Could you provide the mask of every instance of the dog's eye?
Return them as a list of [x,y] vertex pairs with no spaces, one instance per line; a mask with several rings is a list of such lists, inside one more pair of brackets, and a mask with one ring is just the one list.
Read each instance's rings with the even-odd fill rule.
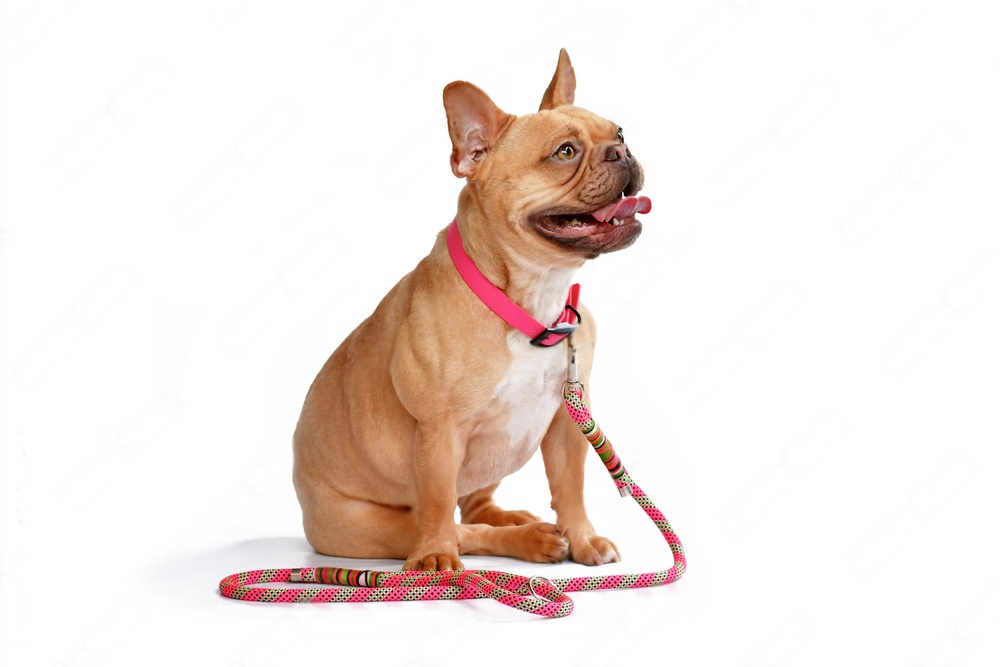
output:
[[560,146],[555,155],[558,159],[563,160],[570,160],[575,156],[576,152],[573,146],[567,143]]
[[623,144],[626,142],[625,141],[622,128],[618,128],[617,135],[618,142]]

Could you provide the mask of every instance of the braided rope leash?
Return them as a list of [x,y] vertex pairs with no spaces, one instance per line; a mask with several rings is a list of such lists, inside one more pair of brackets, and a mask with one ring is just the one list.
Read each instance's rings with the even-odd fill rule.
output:
[[[568,412],[600,457],[622,496],[631,496],[660,530],[673,555],[673,565],[669,569],[652,573],[607,575],[549,580],[490,570],[468,570],[459,572],[375,571],[328,567],[254,570],[226,576],[218,585],[223,596],[235,599],[259,602],[290,602],[303,603],[481,599],[489,597],[515,609],[547,617],[567,616],[573,610],[573,602],[566,593],[579,591],[642,588],[672,583],[681,577],[687,566],[682,544],[666,518],[630,476],[606,436],[593,419],[583,397],[583,387],[575,378],[575,350],[570,342],[570,377],[564,388],[564,400]],[[315,587],[299,588],[255,586],[259,584],[286,582],[320,583],[336,586],[332,588]]]

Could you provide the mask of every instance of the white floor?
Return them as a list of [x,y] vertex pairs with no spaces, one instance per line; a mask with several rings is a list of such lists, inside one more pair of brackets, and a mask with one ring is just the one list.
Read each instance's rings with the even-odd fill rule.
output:
[[[458,2],[428,12],[422,4],[211,2],[165,3],[6,2],[0,19],[0,399],[0,665],[447,665],[667,663],[685,665],[995,665],[1000,663],[1000,584],[994,526],[1000,501],[1000,234],[996,8],[974,2],[722,2],[672,5],[512,3],[501,16]],[[440,89],[452,79],[470,79],[511,112],[530,113],[548,82],[562,45],[576,65],[578,103],[616,120],[645,168],[653,210],[635,247],[586,265],[578,277],[601,330],[593,387],[594,412],[634,476],[669,517],[688,550],[689,571],[677,584],[650,590],[576,593],[570,617],[546,621],[488,601],[296,606],[240,603],[219,596],[217,583],[232,571],[327,564],[394,570],[399,562],[353,562],[316,556],[303,539],[290,478],[290,436],[306,389],[329,352],[423,254],[452,216],[460,183],[451,176]],[[634,502],[620,499],[594,456],[586,490],[594,524],[622,547],[624,562],[592,570],[572,564],[545,567],[472,556],[465,565],[557,577],[664,570],[670,553]],[[538,459],[500,487],[501,504],[551,516]]]

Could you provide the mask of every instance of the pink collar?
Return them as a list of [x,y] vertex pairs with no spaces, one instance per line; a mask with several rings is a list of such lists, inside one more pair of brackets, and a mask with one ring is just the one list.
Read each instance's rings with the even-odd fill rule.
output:
[[472,291],[496,314],[512,326],[531,338],[531,344],[544,347],[552,346],[560,342],[578,328],[581,320],[577,309],[579,300],[580,284],[575,284],[571,286],[564,311],[559,320],[549,328],[543,325],[522,308],[511,300],[506,294],[487,279],[464,250],[456,218],[447,229],[447,240],[449,253],[455,266]]

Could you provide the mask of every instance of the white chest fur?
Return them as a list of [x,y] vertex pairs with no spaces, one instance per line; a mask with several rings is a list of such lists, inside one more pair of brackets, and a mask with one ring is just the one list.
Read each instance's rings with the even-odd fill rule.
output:
[[546,431],[559,404],[559,391],[565,378],[566,355],[564,346],[558,345],[551,348],[541,348],[531,345],[525,336],[513,331],[507,338],[513,357],[513,361],[504,380],[498,386],[495,395],[499,403],[511,407],[512,412],[505,428],[512,446],[534,442],[538,443]]
[[547,348],[533,347],[524,334],[515,331],[508,334],[507,342],[513,359],[506,375],[496,387],[491,405],[479,421],[468,442],[465,460],[458,481],[458,495],[463,495],[498,482],[507,475],[523,467],[537,449],[560,405],[560,394],[566,371],[566,352],[563,344]]

